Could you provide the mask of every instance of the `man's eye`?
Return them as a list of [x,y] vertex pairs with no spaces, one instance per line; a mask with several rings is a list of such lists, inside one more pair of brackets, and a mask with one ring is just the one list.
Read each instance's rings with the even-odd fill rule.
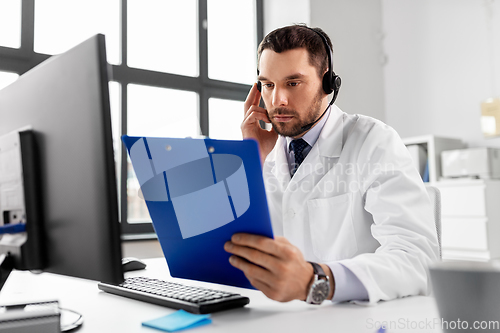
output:
[[293,87],[297,86],[299,84],[296,82],[290,82],[289,85]]
[[264,84],[265,87],[267,88],[271,88],[275,85],[269,83],[268,84]]

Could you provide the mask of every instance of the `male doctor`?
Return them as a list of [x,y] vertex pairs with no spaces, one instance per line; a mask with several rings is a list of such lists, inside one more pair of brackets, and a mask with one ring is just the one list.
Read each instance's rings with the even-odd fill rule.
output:
[[[225,250],[231,253],[230,263],[242,271],[253,285],[271,299],[284,302],[296,299],[319,305],[326,299],[337,301],[367,301],[371,303],[410,295],[429,294],[429,280],[425,266],[438,258],[438,245],[431,205],[423,183],[411,160],[409,153],[394,130],[380,121],[365,116],[345,113],[327,100],[332,91],[334,100],[341,82],[332,69],[331,40],[321,29],[296,25],[278,29],[268,34],[258,48],[259,84],[254,84],[245,103],[245,116],[241,128],[244,138],[252,138],[258,142],[263,164],[263,173],[275,239],[249,234],[236,234],[225,245]],[[259,127],[259,120],[273,125],[269,132]],[[267,108],[258,107],[261,97]]]

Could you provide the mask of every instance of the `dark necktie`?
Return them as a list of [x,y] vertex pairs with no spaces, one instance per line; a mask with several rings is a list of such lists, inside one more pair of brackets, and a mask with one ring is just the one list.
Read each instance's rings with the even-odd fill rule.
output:
[[290,148],[294,153],[295,162],[292,169],[292,175],[294,174],[300,165],[303,161],[305,157],[303,153],[304,149],[310,145],[306,142],[306,141],[301,138],[297,139],[290,142]]

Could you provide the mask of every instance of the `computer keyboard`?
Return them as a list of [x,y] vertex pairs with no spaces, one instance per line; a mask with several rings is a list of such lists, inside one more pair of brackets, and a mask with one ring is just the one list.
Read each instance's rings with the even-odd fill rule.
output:
[[249,298],[238,294],[198,287],[189,286],[182,284],[143,277],[131,277],[125,279],[124,283],[116,285],[99,282],[98,288],[106,292],[146,302],[177,309],[182,309],[191,313],[202,314],[210,313],[233,308],[242,307],[249,303]]

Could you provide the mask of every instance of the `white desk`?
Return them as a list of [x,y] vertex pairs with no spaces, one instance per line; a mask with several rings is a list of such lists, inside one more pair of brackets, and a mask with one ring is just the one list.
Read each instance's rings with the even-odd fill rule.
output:
[[[312,306],[299,301],[281,303],[270,300],[258,291],[230,287],[187,280],[171,278],[164,258],[146,260],[148,266],[146,270],[126,273],[126,276],[146,276],[169,280],[174,280],[186,284],[207,286],[213,288],[237,292],[250,298],[250,304],[243,308],[230,310],[212,314],[213,324],[186,331],[203,333],[208,332],[255,332],[259,333],[270,332],[318,332],[322,331],[333,332],[377,332],[376,324],[385,321],[391,323],[386,333],[403,332],[441,332],[440,324],[434,324],[433,320],[440,321],[435,303],[433,298],[419,296],[379,303],[377,306],[368,307],[351,304],[334,304],[327,302],[320,306]],[[15,270],[10,276],[0,294],[0,304],[55,299],[59,300],[62,307],[80,312],[84,317],[84,323],[78,332],[146,332],[153,333],[158,331],[141,326],[141,322],[169,314],[175,310],[106,293],[97,289],[97,282],[47,273],[37,274]]]

